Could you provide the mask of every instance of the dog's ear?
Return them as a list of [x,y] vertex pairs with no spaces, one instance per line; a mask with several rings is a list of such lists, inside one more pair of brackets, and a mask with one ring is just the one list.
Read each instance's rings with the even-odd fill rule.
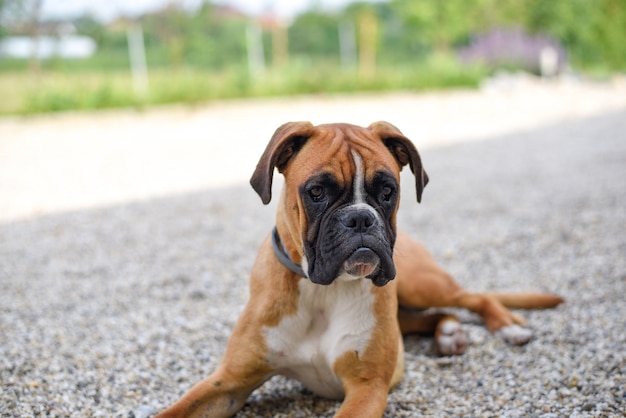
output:
[[419,153],[413,143],[406,137],[402,134],[400,130],[388,122],[380,121],[370,125],[368,129],[381,138],[383,142],[393,155],[401,167],[409,164],[411,169],[415,176],[417,201],[420,202],[424,188],[429,180],[428,176],[424,170]]
[[284,170],[291,159],[314,133],[314,126],[309,122],[289,122],[281,126],[276,130],[262,155],[250,180],[250,183],[255,191],[259,194],[264,204],[268,204],[271,199],[271,191],[274,168],[277,168],[280,173]]

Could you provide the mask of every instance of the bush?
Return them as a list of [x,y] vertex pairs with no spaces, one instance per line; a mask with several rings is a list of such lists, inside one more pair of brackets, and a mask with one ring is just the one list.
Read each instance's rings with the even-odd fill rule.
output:
[[149,91],[145,98],[134,94],[130,73],[126,71],[100,71],[78,70],[67,72],[52,70],[42,70],[36,77],[26,71],[0,73],[0,89],[8,93],[0,105],[0,114],[26,114],[72,110],[91,110],[122,107],[137,107],[173,103],[194,103],[221,99],[327,93],[348,93],[361,91],[420,90],[461,87],[476,87],[486,73],[482,68],[462,65],[451,56],[437,55],[424,60],[416,60],[414,64],[378,66],[375,76],[369,77],[360,76],[357,69],[342,69],[333,61],[312,63],[308,60],[294,60],[291,64],[279,69],[269,69],[257,78],[251,79],[246,68],[236,66],[223,71],[210,71],[191,68],[171,69],[157,69],[149,72]]

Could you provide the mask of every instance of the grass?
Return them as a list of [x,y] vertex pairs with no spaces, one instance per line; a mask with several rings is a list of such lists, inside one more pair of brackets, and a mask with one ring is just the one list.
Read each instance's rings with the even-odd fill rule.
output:
[[412,65],[378,67],[373,76],[359,76],[357,69],[343,70],[330,63],[314,64],[301,60],[295,60],[285,68],[268,70],[253,80],[244,68],[234,68],[219,72],[191,68],[169,69],[155,69],[150,71],[148,93],[144,96],[134,93],[130,72],[119,70],[100,71],[88,70],[42,70],[37,73],[27,71],[7,70],[0,72],[0,114],[30,114],[74,110],[91,110],[124,107],[141,107],[171,103],[196,103],[220,99],[248,97],[264,97],[319,93],[340,93],[360,91],[421,90],[460,87],[475,87],[486,74],[483,69],[464,67],[450,59],[439,57],[432,58]]

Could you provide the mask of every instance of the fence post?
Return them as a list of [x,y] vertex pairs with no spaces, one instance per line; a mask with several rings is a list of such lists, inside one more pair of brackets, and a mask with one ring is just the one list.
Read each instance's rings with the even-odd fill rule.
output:
[[352,21],[343,21],[339,23],[340,60],[341,66],[344,70],[355,68],[357,62],[356,39],[355,27]]
[[276,68],[283,68],[287,65],[289,57],[288,50],[288,26],[282,21],[276,21],[272,27],[272,37],[273,65]]
[[376,16],[371,12],[365,12],[360,16],[359,23],[360,40],[359,45],[359,74],[362,79],[370,80],[374,78],[376,70],[376,57],[377,49],[378,27],[378,22]]
[[550,46],[546,46],[541,49],[539,60],[541,77],[546,78],[551,78],[557,75],[558,71],[558,53],[554,47]]
[[256,79],[264,73],[265,69],[265,62],[263,42],[262,35],[262,31],[258,25],[252,22],[249,22],[246,28],[247,50],[249,72],[252,79]]
[[137,98],[144,99],[148,93],[148,74],[144,44],[143,31],[140,24],[133,24],[127,28],[127,36],[133,86],[134,91]]

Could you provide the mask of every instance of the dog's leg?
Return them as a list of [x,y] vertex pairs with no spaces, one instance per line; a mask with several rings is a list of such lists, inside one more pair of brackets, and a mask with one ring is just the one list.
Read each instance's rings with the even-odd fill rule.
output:
[[523,326],[527,323],[522,317],[510,311],[494,297],[488,294],[474,293],[461,291],[453,296],[449,302],[453,306],[465,308],[478,314],[482,317],[489,331],[501,337],[508,343],[514,345],[522,345],[528,342],[532,337],[532,332]]
[[252,322],[244,312],[237,323],[229,341],[223,358],[216,370],[209,376],[195,385],[187,392],[172,406],[160,414],[155,418],[193,418],[208,417],[213,418],[230,417],[242,408],[250,393],[273,375],[273,371],[268,365],[265,345],[252,343],[251,334],[257,332],[257,327],[248,325]]
[[192,418],[209,417],[213,418],[230,417],[242,408],[252,391],[264,382],[267,378],[267,372],[253,372],[245,367],[233,367],[227,364],[221,364],[217,370],[208,377],[195,385],[187,392],[171,407],[159,414],[154,418]]
[[[404,349],[402,337],[398,328],[395,316],[395,309],[385,312],[378,318],[380,324],[372,335],[370,342],[364,351],[347,351],[334,362],[333,369],[342,382],[345,393],[345,397],[340,408],[335,415],[335,418],[351,418],[355,417],[376,418],[382,417],[386,408],[388,396],[390,388],[398,384],[402,376],[404,363]],[[378,298],[379,307],[386,308],[394,303],[389,303],[382,298]],[[395,298],[395,292],[391,295]]]
[[[468,309],[480,315],[491,332],[500,335],[509,343],[516,345],[524,344],[530,340],[532,333],[522,325],[526,324],[522,317],[511,312],[501,303],[495,295],[484,293],[470,293],[461,288],[451,276],[437,264],[432,256],[422,245],[411,239],[405,233],[399,233],[394,252],[394,259],[398,272],[397,278],[398,284],[398,299],[401,306],[423,309],[434,307],[458,307]],[[442,324],[441,331],[443,335],[454,333],[457,326]],[[540,300],[541,294],[524,296],[530,300]],[[554,305],[544,305],[548,307]]]
[[172,406],[154,418],[195,418],[206,417],[214,418],[231,417],[242,408],[252,391],[264,382],[267,378],[267,373],[252,373],[244,367],[239,369],[226,365],[222,365],[208,377],[195,385]]
[[[438,308],[449,307],[465,308],[480,315],[490,332],[497,334],[510,344],[519,345],[527,343],[532,336],[531,331],[523,327],[526,323],[522,317],[510,311],[492,295],[468,292],[458,286],[448,274],[442,271],[441,273],[432,272],[425,274],[421,274],[413,280],[414,286],[409,285],[399,286],[403,291],[399,297],[402,306],[417,308],[434,307]],[[438,348],[442,354],[462,354],[465,340],[457,319],[451,316],[444,316],[440,315],[420,320],[421,324],[415,319],[413,324],[406,319],[400,319],[401,329],[409,332],[422,331],[411,329],[423,325],[435,328]],[[447,336],[456,336],[458,348],[445,348],[451,344]],[[444,339],[439,340],[437,334]]]
[[334,416],[334,418],[351,418],[355,417],[372,418],[378,418],[382,417],[386,408],[389,388],[379,384],[367,384],[354,382],[354,385],[349,385],[346,389],[346,396],[340,408]]
[[398,319],[402,334],[412,333],[429,334],[434,334],[436,350],[441,355],[460,355],[464,353],[467,347],[468,339],[457,317],[453,315],[440,313],[430,314],[425,314],[408,309],[400,309],[398,313]]
[[435,334],[435,341],[437,350],[440,355],[460,355],[464,353],[467,347],[468,341],[466,334],[463,330],[460,322],[456,316],[451,315],[447,315],[438,322]]
[[382,417],[386,408],[388,395],[390,387],[389,377],[385,377],[382,371],[380,362],[363,361],[355,351],[347,354],[340,361],[339,366],[335,369],[342,380],[345,392],[345,397],[340,408],[333,418],[347,418],[360,417],[367,418],[378,418]]

